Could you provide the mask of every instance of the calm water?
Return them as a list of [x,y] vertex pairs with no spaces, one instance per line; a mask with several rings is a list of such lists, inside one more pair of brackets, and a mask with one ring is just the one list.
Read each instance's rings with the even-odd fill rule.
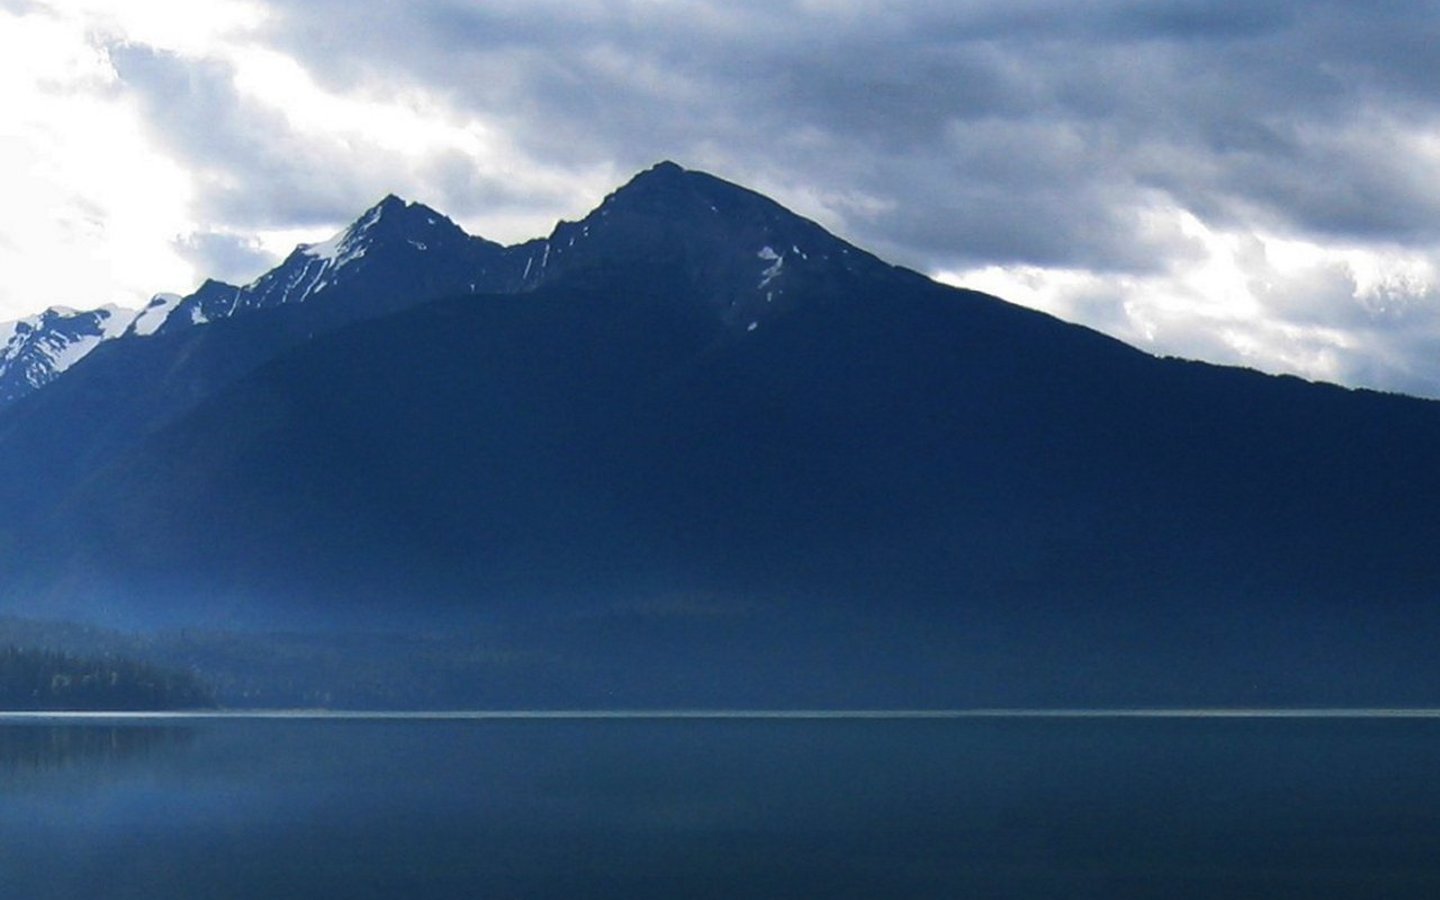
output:
[[203,722],[184,725],[0,725],[0,896],[17,898],[442,897],[1440,897],[1440,720],[1009,720],[769,721]]

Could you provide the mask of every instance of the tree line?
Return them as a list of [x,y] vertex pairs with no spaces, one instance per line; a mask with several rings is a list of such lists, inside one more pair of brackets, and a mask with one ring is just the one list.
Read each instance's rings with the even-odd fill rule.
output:
[[188,672],[164,668],[133,660],[108,656],[82,657],[55,650],[5,646],[0,648],[0,710],[21,711],[49,710],[116,711],[170,710],[214,707],[214,692],[199,678]]

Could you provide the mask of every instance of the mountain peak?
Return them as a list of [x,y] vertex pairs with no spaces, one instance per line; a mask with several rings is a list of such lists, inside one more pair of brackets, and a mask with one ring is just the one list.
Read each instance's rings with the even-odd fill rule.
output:
[[664,280],[713,308],[727,324],[749,331],[794,308],[803,293],[814,296],[855,277],[887,277],[894,269],[764,195],[705,172],[687,169],[666,159],[641,172],[606,197],[600,206],[578,223],[561,223],[549,239],[533,249],[534,265],[527,265],[525,278],[530,285],[602,259],[609,267],[635,262],[653,283]]
[[[431,207],[388,193],[349,224],[326,240],[298,245],[279,265],[242,287],[209,282],[174,306],[165,306],[145,320],[152,333],[216,321],[242,312],[305,303],[324,292],[329,297],[339,293],[418,300],[432,294],[476,292],[485,281],[492,257],[502,251],[499,245],[469,235],[449,218]],[[341,319],[363,317],[362,306],[346,312],[334,312]],[[388,309],[400,300],[383,300],[376,309]],[[399,291],[401,283],[411,288]]]
[[390,220],[396,217],[428,221],[432,224],[442,220],[446,222],[450,221],[445,215],[420,202],[407,200],[393,193],[387,193],[384,197],[362,215],[358,221],[370,221]]
[[646,169],[642,170],[632,177],[630,184],[644,180],[672,180],[682,178],[694,174],[701,174],[685,168],[670,160],[662,160]]
[[108,304],[92,310],[78,310],[65,306],[52,306],[37,314],[15,322],[0,324],[0,406],[4,406],[55,379],[101,343],[123,335],[138,312]]
[[303,257],[319,260],[331,269],[337,269],[364,256],[378,240],[398,240],[408,242],[414,249],[423,251],[436,241],[469,241],[469,235],[447,217],[424,204],[407,201],[390,192],[351,224],[327,240],[298,246],[295,252]]
[[807,251],[864,254],[816,223],[762,194],[703,171],[687,169],[666,159],[645,170],[606,197],[604,201],[585,221],[590,222],[614,214],[660,221],[667,230],[694,229],[740,242],[741,248],[753,255],[771,246],[773,252],[797,246]]
[[[574,273],[591,280],[635,266],[651,285],[688,295],[716,311],[726,323],[750,331],[799,304],[801,293],[813,294],[862,272],[879,273],[890,268],[759,193],[667,159],[634,175],[580,222],[560,222],[549,236],[507,248],[468,234],[448,217],[426,205],[388,193],[327,240],[297,246],[278,266],[243,287],[208,280],[189,296],[159,295],[143,309],[126,313],[92,311],[87,318],[72,310],[54,309],[0,329],[0,344],[19,347],[15,335],[40,330],[68,334],[80,328],[107,338],[117,333],[146,337],[225,319],[248,311],[304,303],[317,296],[349,298],[329,313],[336,321],[362,318],[430,297],[450,294],[527,291]],[[67,366],[88,343],[56,337],[75,349],[59,360]],[[28,390],[41,379],[27,376],[20,390]]]
[[636,204],[651,210],[663,209],[671,214],[680,211],[686,206],[714,209],[718,201],[728,199],[732,202],[745,198],[751,202],[760,201],[781,207],[759,194],[705,172],[687,169],[666,159],[636,174],[631,180],[607,196],[600,209],[618,202],[623,205]]
[[367,230],[383,225],[387,227],[424,228],[435,226],[444,227],[448,230],[461,231],[447,216],[422,203],[407,200],[389,192],[378,202],[358,218],[349,228]]
[[393,193],[388,193],[371,209],[376,210],[386,210],[403,209],[413,204]]

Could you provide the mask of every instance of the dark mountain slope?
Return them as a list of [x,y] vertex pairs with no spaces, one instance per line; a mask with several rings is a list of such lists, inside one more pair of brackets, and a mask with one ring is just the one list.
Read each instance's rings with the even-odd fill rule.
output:
[[350,323],[388,314],[430,299],[465,292],[488,291],[517,282],[514,264],[499,245],[465,235],[455,224],[429,208],[388,196],[327,244],[300,247],[279,266],[244,288],[208,280],[194,293],[154,312],[142,312],[124,338],[102,342],[42,391],[22,395],[0,412],[0,505],[8,514],[0,526],[0,556],[7,551],[6,535],[28,531],[33,515],[47,516],[83,479],[205,398],[284,351]]
[[[175,611],[262,621],[302,611],[308,621],[437,621],[462,611],[517,628],[554,657],[630,661],[609,676],[623,684],[639,670],[669,684],[687,654],[711,652],[706,668],[720,685],[801,658],[825,660],[793,676],[816,692],[854,659],[867,689],[890,702],[924,688],[952,702],[976,684],[1038,696],[1078,685],[1107,696],[1295,689],[1319,678],[1332,697],[1348,682],[1393,697],[1431,642],[1414,624],[1432,624],[1440,573],[1432,552],[1440,485],[1424,463],[1440,450],[1440,418],[1431,404],[1146,357],[1106,339],[970,294],[908,284],[888,294],[805,294],[791,312],[753,331],[735,329],[679,297],[645,290],[542,290],[524,297],[459,298],[345,330],[269,365],[98,475],[59,516],[48,546],[71,548],[63,567]],[[415,360],[396,347],[394,333],[412,334],[433,351]],[[939,671],[979,679],[936,686]],[[731,637],[714,648],[717,617]]]

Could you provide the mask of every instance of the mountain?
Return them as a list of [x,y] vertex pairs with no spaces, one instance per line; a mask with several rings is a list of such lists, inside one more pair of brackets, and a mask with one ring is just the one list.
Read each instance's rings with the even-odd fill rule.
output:
[[[1147,355],[1094,332],[886,264],[756,193],[665,163],[634,178],[578,223],[562,223],[546,238],[506,249],[465,238],[422,210],[383,242],[369,213],[333,243],[299,250],[232,307],[181,302],[151,337],[110,341],[0,418],[5,500],[3,593],[10,612],[132,623],[256,629],[361,629],[472,635],[487,648],[479,668],[451,682],[455,702],[627,704],[1379,703],[1434,702],[1440,570],[1440,404]],[[417,218],[449,243],[414,237]],[[378,221],[409,207],[387,198]]]
[[[139,312],[111,306],[83,312],[57,308],[27,319],[0,325],[6,347],[0,358],[0,409],[46,385],[105,341],[179,335],[190,328],[323,297],[324,302],[309,304],[304,336],[400,309],[422,300],[463,293],[514,293],[595,265],[650,265],[643,257],[673,242],[669,219],[681,211],[692,219],[686,240],[697,249],[691,278],[706,284],[710,302],[732,303],[726,315],[747,325],[785,302],[785,284],[799,270],[820,271],[799,247],[823,233],[818,226],[793,216],[758,195],[732,190],[686,191],[682,168],[666,161],[645,173],[580,223],[561,222],[549,237],[509,248],[466,234],[448,218],[428,207],[389,195],[328,241],[297,247],[281,264],[243,287],[208,279],[191,295],[158,294]],[[738,245],[726,245],[736,224],[757,235],[774,226],[772,246],[762,243],[755,260],[734,258]],[[835,269],[848,275],[866,255],[846,245],[837,252],[856,255]],[[755,282],[753,291],[740,291],[735,279]],[[611,212],[618,213],[619,229],[611,226]],[[142,355],[156,356],[152,345]]]
[[[0,324],[0,409],[50,383],[95,348],[99,343],[124,334],[136,316],[133,311],[108,306],[83,312],[61,307],[53,307],[39,314],[16,321]],[[158,296],[152,306],[165,302]]]
[[469,292],[504,282],[503,247],[468,235],[445,216],[425,206],[389,195],[328,241],[297,247],[280,265],[243,288],[209,280],[193,294],[181,300],[154,332],[162,335],[243,314],[325,298],[322,306],[336,319],[344,321],[398,308],[416,296]]
[[157,294],[142,311],[126,310],[111,306],[83,312],[59,308],[16,322],[0,324],[0,409],[48,384],[107,340],[177,334],[189,328],[280,306],[301,304],[328,291],[322,309],[307,326],[313,331],[400,308],[414,299],[509,286],[517,279],[505,269],[503,247],[466,234],[447,217],[421,204],[409,203],[390,194],[329,241],[298,247],[278,266],[244,287],[208,279],[191,295]]
[[[513,287],[519,280],[520,259],[497,244],[470,236],[433,209],[388,196],[327,242],[299,247],[277,267],[243,288],[209,279],[189,296],[159,295],[139,313],[115,312],[104,334],[72,345],[67,363],[85,362],[61,381],[33,379],[14,391],[10,405],[0,404],[0,452],[11,465],[0,471],[0,505],[12,512],[0,535],[29,528],[24,512],[44,515],[78,480],[224,386],[279,353],[355,321],[386,314],[438,297]],[[79,317],[111,316],[106,310]],[[43,382],[43,396],[29,397]]]

